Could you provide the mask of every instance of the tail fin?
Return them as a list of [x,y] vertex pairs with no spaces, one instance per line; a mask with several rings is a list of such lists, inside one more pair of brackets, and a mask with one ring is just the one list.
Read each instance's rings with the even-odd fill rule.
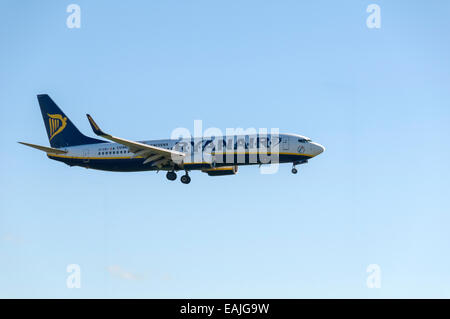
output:
[[88,144],[105,143],[105,141],[88,137],[82,134],[71,121],[53,101],[46,93],[41,95],[37,95],[38,100],[51,147],[55,148],[59,148],[79,145]]

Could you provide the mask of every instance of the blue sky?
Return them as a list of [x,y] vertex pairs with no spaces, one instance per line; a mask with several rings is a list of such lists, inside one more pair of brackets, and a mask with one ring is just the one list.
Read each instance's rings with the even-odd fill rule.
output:
[[[369,298],[450,297],[449,173],[450,101],[450,3],[446,1],[165,1],[5,1],[0,2],[0,137],[1,141],[0,190],[0,297],[37,297],[86,298],[98,297],[173,298],[259,297],[264,298]],[[167,138],[175,127],[193,128],[193,120],[202,119],[204,127],[261,127],[305,135],[324,145],[327,150],[292,176],[289,165],[282,165],[276,175],[261,175],[257,167],[242,167],[236,176],[214,178],[193,171],[191,185],[168,182],[163,173],[115,173],[73,168],[46,158],[45,154],[15,143],[21,141],[49,145],[35,95],[47,92],[82,132],[92,135],[85,113],[91,113],[103,128],[118,136],[135,140]],[[81,6],[81,29],[66,28],[66,8],[71,2]],[[372,3],[381,5],[381,29],[366,28],[366,7]],[[81,268],[81,289],[66,288],[67,264],[78,264]],[[379,264],[381,271],[381,289],[369,289],[366,285],[368,264]]]

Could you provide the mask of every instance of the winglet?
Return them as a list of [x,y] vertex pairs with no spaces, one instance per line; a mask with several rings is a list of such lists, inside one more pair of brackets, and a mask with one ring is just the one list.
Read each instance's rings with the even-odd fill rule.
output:
[[95,122],[92,117],[88,114],[86,114],[87,117],[91,126],[95,134],[100,136],[107,135],[107,134],[103,132]]

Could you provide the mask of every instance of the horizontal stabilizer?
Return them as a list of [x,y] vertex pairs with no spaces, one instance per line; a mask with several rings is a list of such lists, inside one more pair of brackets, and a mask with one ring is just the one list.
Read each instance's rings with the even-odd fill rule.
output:
[[66,151],[54,148],[37,145],[23,142],[18,142],[18,143],[37,149],[43,151],[47,153],[58,154],[64,154],[68,152]]

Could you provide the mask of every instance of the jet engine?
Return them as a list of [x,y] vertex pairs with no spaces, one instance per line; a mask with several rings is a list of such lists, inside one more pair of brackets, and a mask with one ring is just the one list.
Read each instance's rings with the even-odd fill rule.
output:
[[234,175],[236,174],[238,170],[238,166],[223,166],[225,167],[220,167],[207,169],[203,169],[202,172],[206,173],[210,176],[217,176]]

